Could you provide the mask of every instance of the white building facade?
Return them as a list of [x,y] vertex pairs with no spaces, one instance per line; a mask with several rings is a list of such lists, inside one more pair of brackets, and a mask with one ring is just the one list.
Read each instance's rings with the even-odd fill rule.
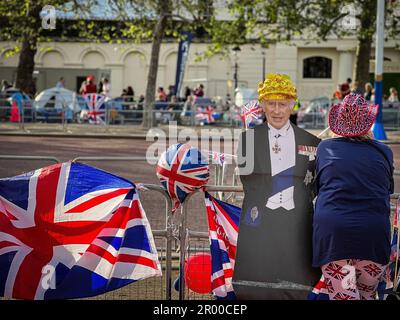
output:
[[[244,45],[239,52],[226,56],[218,55],[196,62],[195,57],[206,49],[207,44],[191,43],[189,57],[186,67],[183,86],[193,87],[200,83],[205,85],[206,95],[212,97],[218,96],[225,97],[227,93],[233,94],[235,62],[239,87],[256,88],[263,77],[263,64],[266,72],[286,73],[291,76],[297,86],[300,100],[309,100],[317,96],[326,96],[331,97],[337,85],[352,76],[357,40],[348,39],[344,40],[329,40],[325,42],[311,44],[300,41],[292,43],[294,45],[275,44],[264,50],[256,45]],[[145,92],[150,59],[151,43],[144,43],[139,45],[74,42],[55,42],[41,45],[35,57],[35,73],[37,92],[55,86],[60,77],[64,77],[67,89],[78,90],[86,75],[93,74],[97,81],[102,77],[109,77],[112,96],[119,96],[127,86],[132,86],[137,97]],[[167,87],[174,84],[176,71],[178,43],[163,43],[161,47],[157,80],[157,86]],[[13,43],[0,42],[0,78],[11,82],[15,80],[18,55],[7,58],[7,51],[13,47]],[[384,73],[400,80],[400,49],[396,47],[395,40],[385,42],[384,57],[385,55]],[[374,63],[370,64],[370,72],[374,73]],[[370,55],[374,56],[374,47]]]

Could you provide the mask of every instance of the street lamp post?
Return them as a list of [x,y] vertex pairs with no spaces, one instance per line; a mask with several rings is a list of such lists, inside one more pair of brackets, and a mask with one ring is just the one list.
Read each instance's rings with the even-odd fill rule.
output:
[[234,75],[234,88],[236,89],[238,86],[238,79],[237,74],[238,66],[237,61],[235,61],[234,70],[235,68]]
[[241,50],[239,46],[235,46],[232,50],[234,51],[235,58],[234,71],[234,86],[235,92],[238,87],[238,65],[237,61],[238,59],[237,55],[240,50]]
[[263,48],[261,52],[262,56],[262,83],[265,79],[266,69],[266,62],[265,51]]
[[379,106],[379,111],[372,129],[374,136],[377,140],[386,140],[387,138],[382,121],[382,108],[383,74],[383,67],[384,35],[384,22],[385,0],[377,0],[377,10],[376,33],[375,63],[375,99],[374,103]]

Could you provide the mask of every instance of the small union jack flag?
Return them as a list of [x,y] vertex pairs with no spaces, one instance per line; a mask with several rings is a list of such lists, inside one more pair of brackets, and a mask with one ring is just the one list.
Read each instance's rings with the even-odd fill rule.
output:
[[101,124],[102,125],[106,124],[106,106],[105,101],[106,97],[104,95],[96,94],[85,94],[84,98],[86,102],[88,110],[88,115],[89,123],[97,124]]
[[263,117],[263,111],[258,102],[258,100],[253,100],[249,102],[242,106],[241,111],[241,117],[243,124],[245,128],[252,128],[257,124],[258,124],[262,123]]
[[221,166],[225,163],[225,155],[226,154],[215,151],[208,151],[210,157],[213,163],[215,163]]
[[188,194],[201,188],[209,181],[209,166],[207,160],[198,149],[194,148],[187,144],[176,144],[169,147],[167,151],[163,153],[158,162],[157,169],[157,174],[163,187],[169,194],[173,203],[173,212],[177,211],[176,210],[185,199]]

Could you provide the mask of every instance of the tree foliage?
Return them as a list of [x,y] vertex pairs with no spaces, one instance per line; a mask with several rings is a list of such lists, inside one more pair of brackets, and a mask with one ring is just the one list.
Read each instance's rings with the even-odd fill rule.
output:
[[[376,0],[251,0],[230,0],[228,6],[231,14],[234,19],[230,21],[222,21],[212,18],[206,30],[211,34],[212,42],[210,52],[214,53],[229,50],[232,45],[239,45],[251,42],[255,42],[265,47],[277,42],[283,42],[289,44],[294,44],[293,40],[303,40],[307,43],[314,41],[319,42],[334,38],[341,39],[351,37],[357,39],[356,61],[354,72],[355,80],[362,84],[369,80],[369,63],[371,47],[376,28]],[[400,1],[387,1],[385,25],[386,37],[399,38],[400,6]]]

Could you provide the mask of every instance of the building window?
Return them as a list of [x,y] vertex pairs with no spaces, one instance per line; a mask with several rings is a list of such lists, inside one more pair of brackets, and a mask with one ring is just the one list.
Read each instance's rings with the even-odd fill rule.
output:
[[332,60],[328,58],[322,57],[316,56],[318,57],[310,57],[303,60],[303,78],[316,78],[331,79],[332,77]]

